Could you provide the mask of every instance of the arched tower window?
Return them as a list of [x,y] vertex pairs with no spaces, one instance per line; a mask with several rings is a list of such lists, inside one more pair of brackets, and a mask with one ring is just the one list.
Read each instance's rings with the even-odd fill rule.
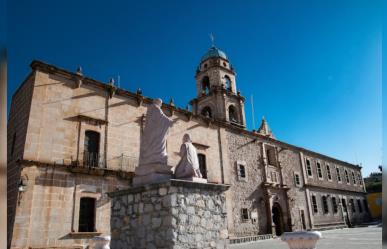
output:
[[201,83],[202,88],[202,92],[206,94],[208,94],[210,89],[210,80],[208,76],[204,76]]
[[231,81],[230,77],[227,75],[224,76],[225,80],[225,85],[226,89],[231,90],[232,90]]
[[84,162],[85,166],[94,167],[98,167],[99,158],[99,154],[100,134],[97,132],[89,130],[85,132],[84,149]]
[[201,112],[201,115],[206,116],[204,117],[212,118],[212,112],[210,107],[207,106],[203,108]]
[[234,106],[231,105],[228,110],[229,114],[229,121],[232,122],[236,123],[238,122],[237,113],[237,112]]

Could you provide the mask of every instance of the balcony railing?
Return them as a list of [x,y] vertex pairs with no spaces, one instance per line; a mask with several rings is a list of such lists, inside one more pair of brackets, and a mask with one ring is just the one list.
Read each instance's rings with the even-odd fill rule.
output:
[[137,157],[129,156],[122,154],[119,156],[111,158],[107,160],[105,160],[104,156],[99,153],[89,152],[84,152],[83,161],[83,167],[94,168],[106,168],[112,170],[122,171],[127,172],[134,172],[134,171],[138,164],[138,159]]
[[94,152],[89,152],[85,151],[83,155],[83,165],[84,167],[95,168],[105,168],[105,161],[102,155],[98,153]]

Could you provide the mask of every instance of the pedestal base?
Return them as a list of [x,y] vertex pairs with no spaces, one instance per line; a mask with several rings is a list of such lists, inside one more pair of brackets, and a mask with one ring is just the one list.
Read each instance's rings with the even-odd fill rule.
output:
[[135,176],[133,179],[133,186],[140,186],[154,183],[158,183],[168,181],[172,178],[172,174],[150,173],[152,174],[144,175]]
[[200,183],[208,183],[207,179],[195,177],[192,177],[188,178],[179,178],[178,180],[190,181]]
[[136,187],[109,193],[112,202],[111,211],[111,229],[112,233],[111,248],[116,249],[124,248],[129,249],[152,249],[159,248],[170,249],[195,248],[228,249],[228,234],[226,218],[227,213],[225,192],[230,185],[198,183],[193,181],[171,180],[166,182]]
[[133,186],[140,186],[154,183],[158,183],[170,180],[172,177],[172,167],[169,166],[165,164],[148,164],[144,165],[139,165],[135,170],[135,176],[133,179]]

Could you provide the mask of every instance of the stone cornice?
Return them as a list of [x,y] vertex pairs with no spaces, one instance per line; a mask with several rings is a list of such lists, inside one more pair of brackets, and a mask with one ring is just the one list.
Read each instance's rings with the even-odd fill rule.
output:
[[221,184],[205,183],[201,183],[189,181],[174,179],[158,183],[148,184],[143,186],[131,187],[127,189],[121,190],[116,191],[107,193],[109,197],[114,197],[123,195],[132,194],[142,193],[142,192],[160,188],[165,187],[169,187],[173,186],[175,187],[196,188],[201,189],[209,191],[215,191],[222,192],[227,191],[230,187],[232,185]]
[[79,166],[75,166],[66,164],[60,164],[30,160],[21,159],[17,160],[18,165],[19,163],[23,168],[28,167],[36,166],[39,167],[45,167],[58,168],[69,171],[69,172],[74,173],[101,176],[106,176],[111,175],[119,177],[123,179],[129,180],[133,178],[134,174],[134,172],[127,172],[105,168],[92,168]]
[[[233,125],[226,122],[209,118],[204,117],[200,115],[196,115],[192,114],[192,112],[163,103],[162,108],[172,110],[176,113],[188,116],[194,120],[198,122],[202,122],[213,125],[219,127],[225,128],[239,134],[247,135],[253,138],[253,139],[258,138],[276,145],[284,147],[289,149],[306,153],[313,156],[318,157],[322,159],[328,160],[345,165],[352,168],[361,169],[362,167],[321,154],[304,148],[293,145],[250,131],[244,129]],[[40,70],[49,73],[62,75],[62,76],[72,80],[79,76],[79,75],[41,61],[35,60],[31,64],[31,68],[34,70]],[[117,88],[115,95],[119,95],[121,96],[130,98],[137,101],[141,97],[142,101],[144,101],[140,103],[145,103],[149,104],[152,103],[152,99],[138,94],[136,94],[120,88]],[[87,77],[83,77],[84,83],[95,86],[95,87],[109,91],[110,86],[106,84]]]
[[304,184],[304,187],[307,188],[311,189],[312,188],[322,190],[327,190],[325,189],[341,192],[349,192],[353,193],[366,194],[366,192],[362,191],[350,190],[338,188],[331,187],[327,187],[319,185],[309,184]]
[[202,76],[201,75],[205,74],[205,72],[212,68],[215,68],[223,70],[233,75],[236,75],[236,72],[235,71],[224,67],[220,65],[211,65],[213,66],[209,66],[205,71],[200,71],[200,70],[196,72],[195,77],[195,79],[197,79]]

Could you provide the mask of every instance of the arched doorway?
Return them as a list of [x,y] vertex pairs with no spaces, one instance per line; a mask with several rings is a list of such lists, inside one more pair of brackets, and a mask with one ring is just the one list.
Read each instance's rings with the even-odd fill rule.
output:
[[284,227],[283,216],[281,208],[279,204],[277,203],[275,203],[272,208],[272,216],[273,222],[275,226],[275,233],[278,237],[279,236],[284,232]]

